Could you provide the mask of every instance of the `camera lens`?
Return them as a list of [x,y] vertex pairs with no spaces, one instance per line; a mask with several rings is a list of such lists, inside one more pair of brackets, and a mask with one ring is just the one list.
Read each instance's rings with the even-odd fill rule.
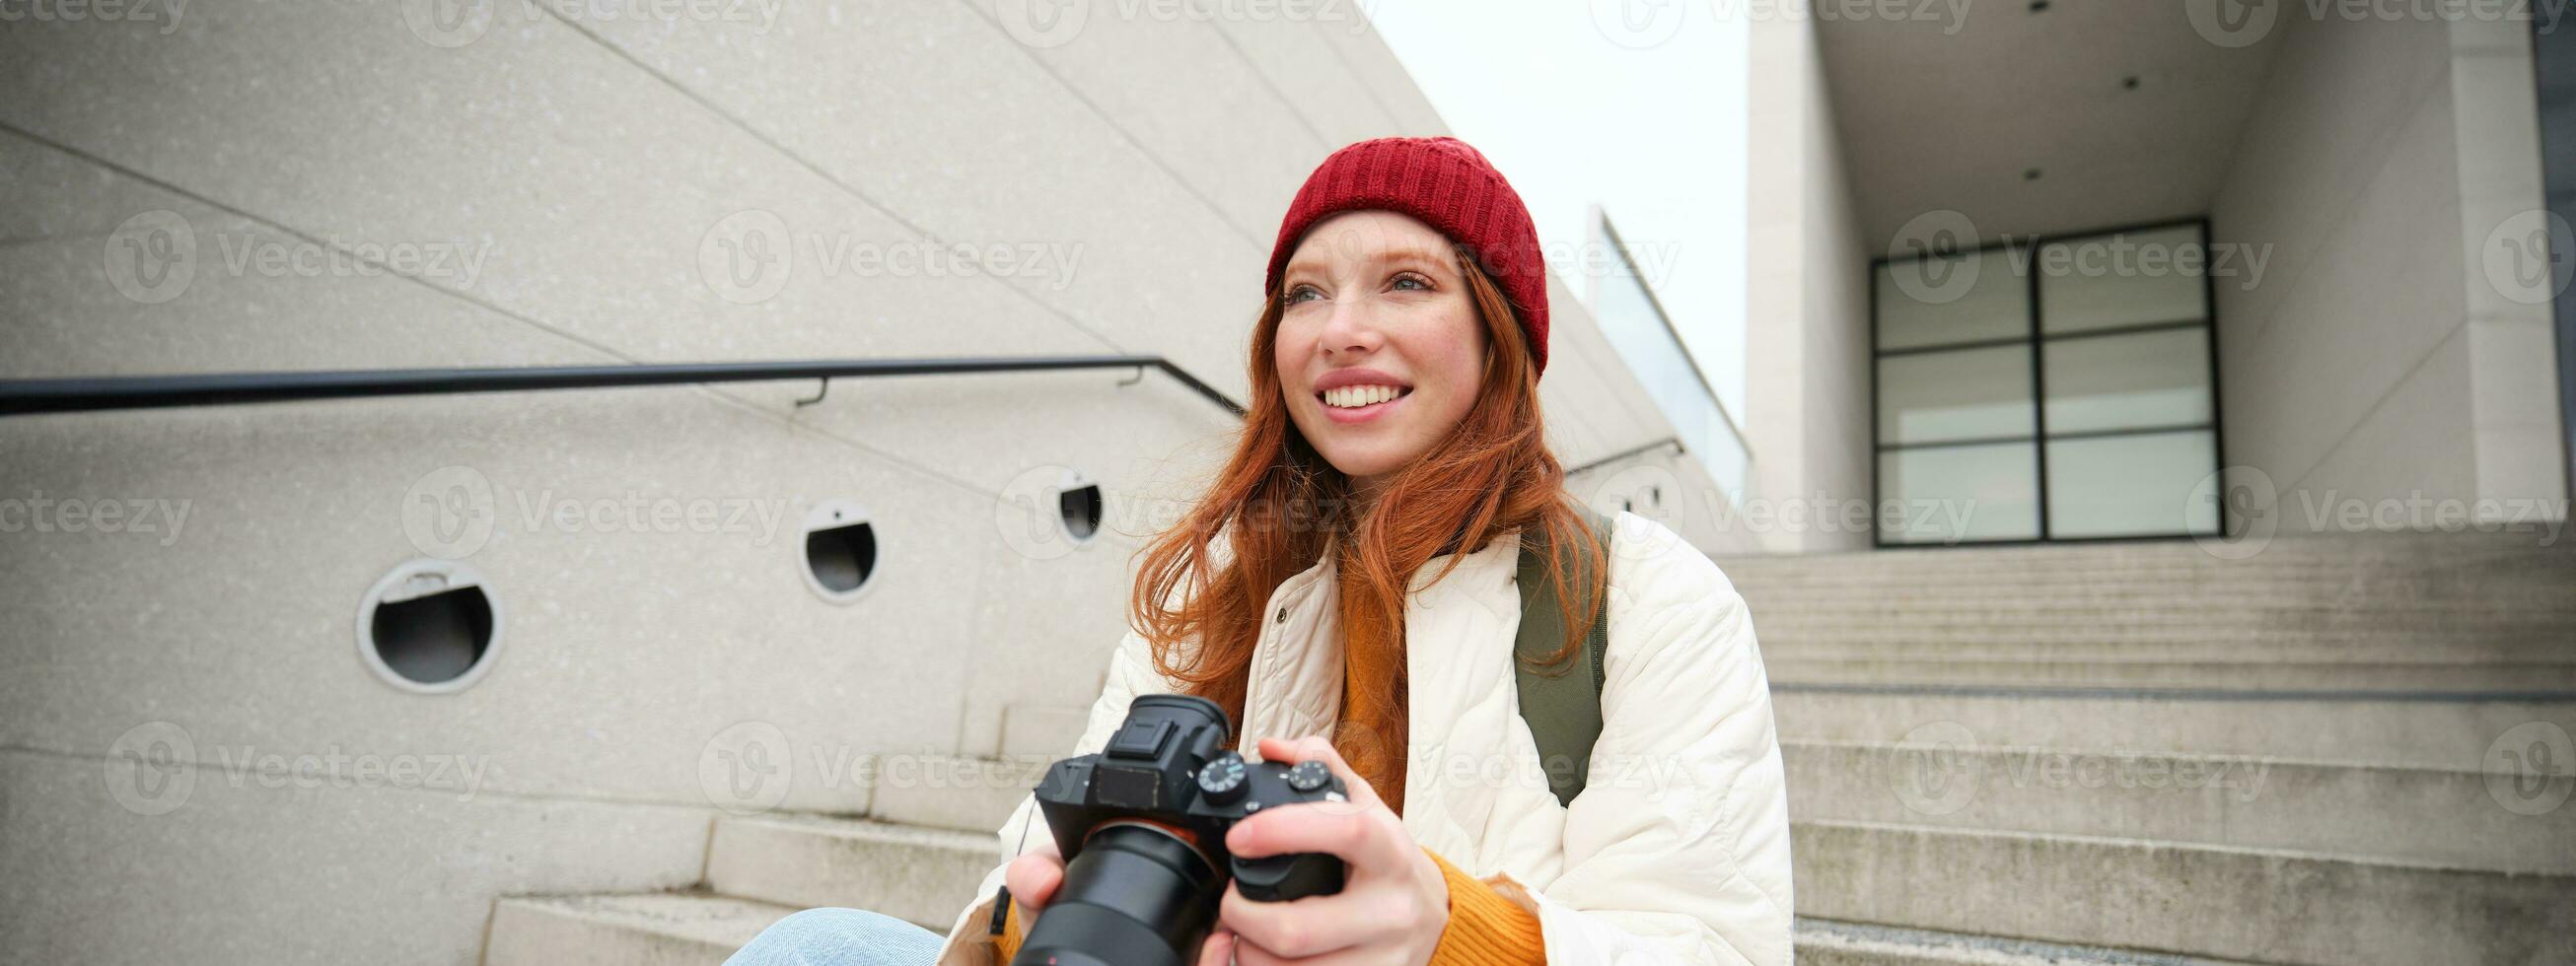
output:
[[1042,911],[1012,963],[1016,966],[1096,964],[1112,966],[1188,966],[1214,923],[1224,881],[1200,850],[1166,827],[1138,821],[1116,821],[1095,830],[1069,865],[1055,898]]

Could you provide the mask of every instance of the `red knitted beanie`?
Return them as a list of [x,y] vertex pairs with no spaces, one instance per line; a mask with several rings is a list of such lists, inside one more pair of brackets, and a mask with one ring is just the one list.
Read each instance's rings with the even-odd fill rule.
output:
[[1547,358],[1548,309],[1546,272],[1535,227],[1518,193],[1479,151],[1453,137],[1389,137],[1354,143],[1333,153],[1309,177],[1287,210],[1269,263],[1265,288],[1276,291],[1286,262],[1308,228],[1326,216],[1340,211],[1378,209],[1395,211],[1423,221],[1459,245],[1508,297],[1527,335],[1537,371],[1543,373]]

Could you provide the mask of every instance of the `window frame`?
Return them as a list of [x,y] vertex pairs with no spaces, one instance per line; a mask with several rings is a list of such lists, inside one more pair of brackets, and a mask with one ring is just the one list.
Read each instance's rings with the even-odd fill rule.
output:
[[[2002,264],[2010,266],[2014,249],[2026,250],[2025,305],[2026,326],[2022,335],[1928,346],[1881,348],[1881,275],[1898,257],[1877,256],[1868,265],[1869,396],[1872,545],[1875,550],[2186,540],[2230,533],[2230,511],[2224,499],[2218,500],[2212,532],[2181,531],[2056,537],[2052,529],[2049,460],[2051,442],[2197,432],[2210,433],[2212,472],[2223,474],[2227,465],[2214,277],[2205,258],[2200,273],[2201,317],[2114,326],[2052,334],[2045,331],[2039,254],[2047,245],[2188,227],[2195,228],[2204,253],[2210,248],[2210,220],[2204,216],[2002,239],[1950,253],[1954,256],[1970,251],[2003,255]],[[2198,328],[2205,334],[2209,419],[2204,423],[2159,425],[2051,434],[2047,424],[2046,347],[2051,343]],[[1891,540],[1883,510],[1885,454],[1910,450],[2021,443],[2033,446],[2037,536],[1993,539]],[[1907,444],[1884,442],[1880,413],[1882,389],[1881,363],[1885,358],[1975,349],[2026,346],[2030,367],[2032,425],[2030,434]]]

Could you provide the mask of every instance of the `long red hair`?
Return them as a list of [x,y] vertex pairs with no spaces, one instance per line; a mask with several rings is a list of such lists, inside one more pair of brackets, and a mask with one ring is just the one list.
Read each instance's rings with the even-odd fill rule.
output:
[[[1350,682],[1342,716],[1357,727],[1336,728],[1334,747],[1400,813],[1408,734],[1403,615],[1409,579],[1440,554],[1454,553],[1435,580],[1495,536],[1512,531],[1544,532],[1550,545],[1580,553],[1586,572],[1601,574],[1606,555],[1564,488],[1564,470],[1545,444],[1536,368],[1513,307],[1471,256],[1459,259],[1473,306],[1489,337],[1485,373],[1477,398],[1460,422],[1421,457],[1392,475],[1369,506],[1354,506],[1350,480],[1321,457],[1289,419],[1273,356],[1284,304],[1273,290],[1256,323],[1247,372],[1252,391],[1242,433],[1205,498],[1144,548],[1129,607],[1132,626],[1151,643],[1160,672],[1225,709],[1240,731],[1252,658],[1270,596],[1283,581],[1317,563],[1331,535],[1336,535],[1346,653],[1391,654],[1390,673]],[[1561,554],[1551,555],[1546,572],[1564,604],[1565,647],[1531,665],[1545,673],[1564,673],[1599,604],[1589,586],[1572,585]]]

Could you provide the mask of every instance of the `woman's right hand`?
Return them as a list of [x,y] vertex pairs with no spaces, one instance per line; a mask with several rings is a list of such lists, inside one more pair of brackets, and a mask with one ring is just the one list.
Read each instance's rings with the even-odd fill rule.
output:
[[[1024,851],[1010,862],[1005,871],[1005,885],[1012,897],[1023,938],[1037,920],[1038,911],[1051,901],[1062,884],[1065,868],[1060,852],[1052,840],[1048,839]],[[1199,961],[1204,966],[1225,966],[1230,962],[1233,950],[1233,934],[1220,924],[1203,943]]]

